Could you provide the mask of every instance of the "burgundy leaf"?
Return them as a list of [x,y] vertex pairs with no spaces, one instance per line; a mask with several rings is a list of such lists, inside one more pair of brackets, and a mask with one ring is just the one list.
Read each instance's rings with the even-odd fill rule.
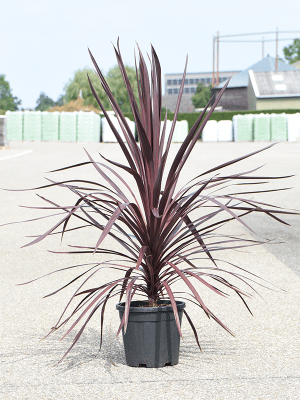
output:
[[148,247],[149,246],[142,246],[140,251],[138,261],[137,259],[136,269],[139,269],[140,266],[146,251]]
[[174,296],[170,287],[166,281],[161,281],[161,283],[165,288],[170,299],[174,314],[177,327],[181,338],[182,338],[181,328],[180,327],[180,323],[177,306]]
[[197,332],[195,327],[191,319],[185,309],[183,309],[183,311],[192,329],[197,343],[200,350],[201,351],[202,351],[199,341]]
[[[62,205],[55,201],[39,196],[45,202],[43,207],[26,207],[51,214],[31,219],[32,221],[62,214],[61,220],[41,235],[31,236],[31,242],[26,245],[36,244],[48,236],[59,234],[63,237],[89,226],[97,233],[96,245],[81,243],[70,243],[68,251],[51,251],[60,254],[91,254],[103,261],[69,268],[80,268],[76,275],[48,296],[59,292],[73,284],[79,285],[67,303],[56,325],[52,328],[50,333],[66,326],[64,337],[81,324],[64,358],[78,341],[87,324],[96,312],[101,312],[100,330],[100,349],[102,344],[103,327],[107,301],[116,296],[125,297],[125,308],[117,333],[127,329],[131,301],[136,293],[151,304],[166,297],[170,299],[180,337],[182,334],[175,296],[185,296],[228,332],[232,333],[211,310],[207,308],[192,282],[196,279],[202,286],[223,297],[237,294],[251,314],[245,299],[257,293],[255,284],[275,290],[253,274],[234,264],[215,257],[215,252],[243,249],[252,246],[272,243],[278,245],[279,241],[264,239],[254,240],[222,231],[234,220],[251,230],[245,222],[246,215],[267,216],[282,224],[289,225],[281,219],[283,215],[299,215],[299,210],[289,210],[257,200],[254,196],[286,189],[275,189],[268,186],[249,188],[245,185],[270,185],[274,180],[293,176],[251,176],[263,166],[222,175],[220,170],[238,163],[273,146],[274,142],[263,148],[220,164],[205,171],[197,171],[197,177],[191,176],[183,187],[177,188],[182,170],[229,82],[224,85],[217,96],[213,96],[192,127],[172,160],[168,159],[184,88],[187,66],[186,62],[169,135],[166,139],[166,127],[171,115],[166,112],[162,123],[162,73],[158,57],[153,47],[147,61],[138,46],[135,67],[138,98],[136,98],[122,58],[118,40],[114,50],[127,93],[139,141],[137,143],[118,102],[115,98],[93,56],[89,51],[97,75],[121,129],[122,133],[117,129],[88,77],[90,88],[119,145],[123,156],[114,161],[100,154],[104,161],[99,163],[86,151],[87,161],[60,168],[54,171],[73,172],[90,164],[97,172],[95,179],[70,179],[55,182],[49,178],[46,185],[34,189],[39,190],[57,188],[68,192],[75,200]],[[104,274],[95,275],[101,268],[109,268],[122,275],[119,279],[107,282],[101,280]],[[107,236],[114,240],[121,250],[100,247]],[[180,281],[185,284],[186,292],[172,292],[171,285]],[[201,350],[194,323],[184,309],[198,345]],[[202,266],[208,256],[214,265]],[[244,185],[243,190],[231,188],[236,185]],[[221,262],[227,263],[224,268],[218,268]],[[216,155],[212,149],[212,158]]]

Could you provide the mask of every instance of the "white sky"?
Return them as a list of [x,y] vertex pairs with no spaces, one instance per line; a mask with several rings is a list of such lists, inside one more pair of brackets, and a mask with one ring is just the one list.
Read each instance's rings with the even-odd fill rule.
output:
[[[154,46],[160,59],[163,74],[183,71],[186,54],[189,56],[188,72],[212,71],[212,40],[217,31],[222,35],[258,32],[275,31],[277,26],[280,31],[300,31],[300,2],[295,0],[286,0],[282,2],[255,0],[250,1],[234,0],[229,1],[159,0],[144,1],[132,0],[89,1],[75,0],[48,0],[2,0],[1,9],[0,35],[1,39],[0,56],[0,74],[5,74],[15,96],[22,100],[22,108],[34,108],[41,90],[55,100],[62,93],[65,85],[77,69],[92,65],[87,52],[89,46],[104,74],[116,64],[114,53],[111,42],[115,43],[120,36],[121,50],[125,63],[134,66],[134,44],[138,42],[143,52],[150,51],[150,42]],[[262,51],[260,43],[220,43],[220,70],[239,70],[244,69],[261,59]],[[275,56],[275,42],[265,43],[265,55]],[[279,41],[279,57],[283,57],[282,49],[293,40]],[[299,34],[280,34],[279,38],[289,38],[300,37]],[[274,38],[276,35],[265,35],[265,39]],[[251,39],[261,39],[261,35]]]

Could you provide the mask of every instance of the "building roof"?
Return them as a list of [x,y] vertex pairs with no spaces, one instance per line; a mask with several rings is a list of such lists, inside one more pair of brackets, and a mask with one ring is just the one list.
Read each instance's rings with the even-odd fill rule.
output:
[[300,69],[296,70],[280,71],[256,72],[249,69],[249,75],[250,81],[254,90],[255,96],[258,98],[283,97],[300,97]]
[[[203,71],[201,72],[187,72],[186,75],[194,75],[203,74],[207,74],[211,75],[212,73],[212,71]],[[225,74],[233,73],[235,74],[241,72],[240,70],[233,70],[235,71],[229,70],[231,71],[219,71],[219,73],[227,73]],[[176,73],[167,73],[163,76],[181,75],[183,75],[183,72],[180,72]]]
[[[249,70],[256,72],[262,72],[275,71],[276,59],[268,55],[258,62],[254,64],[248,68],[233,76],[227,88],[247,87],[249,78]],[[291,65],[287,64],[280,60],[278,60],[278,71],[282,71],[297,70],[296,68]],[[223,87],[226,82],[223,82],[214,88],[219,89]]]

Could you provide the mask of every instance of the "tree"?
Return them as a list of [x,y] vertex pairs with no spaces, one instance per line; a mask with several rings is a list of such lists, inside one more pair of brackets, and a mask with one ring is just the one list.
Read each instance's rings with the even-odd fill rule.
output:
[[[66,94],[65,98],[67,103],[77,99],[80,94],[83,99],[83,104],[87,106],[92,106],[100,109],[98,104],[92,93],[87,77],[88,74],[94,88],[105,108],[111,110],[111,106],[98,77],[93,70],[86,68],[75,72],[74,78],[69,81],[65,88]],[[122,112],[130,112],[131,110],[129,98],[121,72],[118,66],[115,66],[108,71],[106,78],[108,84]],[[136,81],[136,75],[134,67],[125,66],[126,71],[130,82],[133,88],[134,94],[138,100],[138,91],[136,85],[134,85]]]
[[[130,104],[129,97],[121,72],[117,65],[109,70],[107,76],[106,75],[107,82],[111,90],[113,95],[117,102],[122,112],[131,112],[131,108]],[[127,74],[135,96],[138,101],[138,91],[136,83],[136,73],[135,68],[126,65],[125,68]]]
[[47,111],[51,108],[57,106],[62,106],[64,103],[64,96],[63,94],[59,96],[57,101],[56,102],[54,101],[43,92],[41,92],[39,97],[36,102],[37,106],[36,104],[35,110],[38,111]]
[[211,97],[211,86],[206,87],[203,83],[199,83],[195,94],[191,99],[195,108],[204,108],[207,104]]
[[55,101],[55,106],[63,106],[65,102],[65,95],[63,94],[61,94],[58,98],[56,102]]
[[300,39],[294,39],[293,44],[283,48],[283,52],[286,60],[291,64],[295,62],[300,60]]
[[55,105],[55,102],[43,92],[41,92],[39,97],[36,102],[36,105],[35,110],[38,111],[47,111],[47,110]]
[[105,108],[109,108],[110,106],[103,88],[101,84],[99,79],[93,70],[86,68],[76,71],[73,79],[70,79],[68,83],[65,87],[66,94],[65,97],[66,102],[68,103],[73,100],[76,100],[81,92],[84,104],[85,105],[91,105],[99,109],[100,108],[91,90],[87,76],[87,73],[91,81],[94,88]]
[[21,104],[21,100],[20,100],[12,95],[10,85],[5,79],[5,75],[1,74],[3,75],[0,75],[0,109],[5,111],[10,110],[8,111],[13,111],[18,110],[18,106]]

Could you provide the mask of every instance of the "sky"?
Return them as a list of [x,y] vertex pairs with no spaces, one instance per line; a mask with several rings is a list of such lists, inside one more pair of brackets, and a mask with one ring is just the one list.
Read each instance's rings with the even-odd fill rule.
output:
[[[212,71],[212,42],[218,31],[220,35],[229,35],[259,32],[290,31],[300,31],[300,1],[290,0],[278,3],[268,0],[253,0],[249,2],[238,0],[221,1],[167,0],[112,0],[108,1],[98,0],[80,1],[50,0],[2,0],[1,5],[0,35],[1,39],[0,60],[0,74],[5,74],[10,84],[13,95],[22,100],[21,108],[34,108],[41,92],[44,92],[55,101],[64,91],[64,87],[73,76],[75,71],[87,67],[92,67],[87,48],[91,50],[97,62],[104,74],[117,64],[112,46],[119,36],[121,52],[125,63],[134,67],[134,49],[137,42],[144,54],[150,51],[150,43],[154,46],[161,62],[162,74],[182,72],[188,55],[188,72],[199,72]],[[220,44],[219,71],[242,70],[262,59],[262,43],[224,43]],[[300,33],[279,33],[279,53],[279,57],[283,58],[283,47],[291,44],[293,38],[300,37]],[[235,40],[247,40],[275,39],[275,33],[255,36],[240,37]],[[275,58],[276,50],[275,42],[265,42],[265,53]]]

